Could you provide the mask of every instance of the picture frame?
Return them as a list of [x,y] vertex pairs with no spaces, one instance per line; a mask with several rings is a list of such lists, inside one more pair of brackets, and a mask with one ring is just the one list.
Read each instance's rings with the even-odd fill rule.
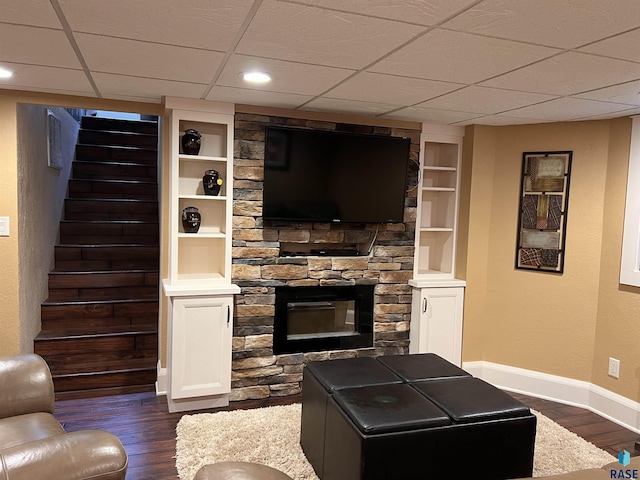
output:
[[46,127],[47,149],[47,156],[48,166],[60,170],[63,168],[62,147],[62,130],[60,121],[50,109],[46,109]]
[[523,152],[518,224],[518,228],[515,267],[521,269],[562,274],[564,270],[566,230],[570,179],[572,158],[572,151],[550,151],[546,152]]

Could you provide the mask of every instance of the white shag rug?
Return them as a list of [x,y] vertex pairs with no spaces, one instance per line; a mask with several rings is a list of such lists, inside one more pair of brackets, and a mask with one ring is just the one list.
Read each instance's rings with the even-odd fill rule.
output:
[[[199,468],[204,465],[229,460],[261,463],[281,470],[296,480],[318,480],[313,469],[306,459],[299,444],[301,412],[301,404],[253,409],[190,415],[183,415],[177,426],[176,465],[180,480],[192,480]],[[538,412],[534,412],[538,418],[534,460],[534,477],[558,474],[586,468],[597,468],[616,459],[611,455],[588,442]]]

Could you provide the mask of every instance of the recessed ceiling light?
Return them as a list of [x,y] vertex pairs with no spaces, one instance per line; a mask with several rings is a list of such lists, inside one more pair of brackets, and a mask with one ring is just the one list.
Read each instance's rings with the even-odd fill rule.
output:
[[271,77],[267,73],[255,71],[250,72],[243,73],[243,79],[248,82],[253,83],[266,83],[270,81]]
[[13,72],[5,68],[1,67],[0,68],[0,78],[10,78],[13,74]]

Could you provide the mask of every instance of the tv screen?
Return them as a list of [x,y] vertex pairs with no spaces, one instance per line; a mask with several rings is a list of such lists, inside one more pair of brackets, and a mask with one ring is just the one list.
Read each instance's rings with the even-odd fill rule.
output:
[[408,138],[279,127],[266,127],[263,218],[267,220],[280,220],[326,222],[376,223],[398,223],[403,221],[403,217],[410,142]]

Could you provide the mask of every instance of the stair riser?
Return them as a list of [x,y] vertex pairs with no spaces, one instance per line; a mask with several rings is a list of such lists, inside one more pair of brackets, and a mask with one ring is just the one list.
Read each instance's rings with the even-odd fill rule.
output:
[[79,390],[87,390],[116,387],[124,385],[130,386],[137,385],[152,385],[156,380],[156,371],[154,369],[147,371],[141,371],[103,374],[74,377],[53,378],[54,384],[54,388],[56,392],[63,392]]
[[52,320],[42,321],[42,330],[57,330],[69,328],[75,328],[81,325],[85,327],[106,327],[119,325],[122,326],[153,325],[158,322],[158,315],[153,316],[119,317],[98,318],[84,317],[82,318],[74,317]]
[[64,273],[49,274],[49,287],[50,291],[60,289],[110,288],[158,285],[158,273],[133,272],[131,273],[90,273],[86,274]]
[[54,289],[49,292],[49,299],[57,301],[65,301],[104,299],[145,298],[150,298],[158,295],[158,287],[154,286],[145,286],[135,287],[131,286],[129,287],[101,288],[65,289]]
[[55,254],[56,260],[63,261],[112,261],[116,259],[120,261],[142,260],[149,261],[157,260],[159,257],[159,247],[155,246],[59,246],[55,246]]
[[109,357],[101,357],[101,354],[112,354],[112,352],[132,352],[150,350],[154,349],[157,344],[157,334],[144,334],[140,335],[87,338],[75,338],[56,340],[34,341],[34,352],[44,357],[51,355],[52,356],[63,352],[67,355],[74,355],[92,353],[92,363],[96,363],[103,360],[107,360]]
[[89,245],[91,244],[95,245],[106,244],[128,244],[132,243],[153,245],[158,243],[157,236],[149,236],[151,237],[139,236],[131,237],[115,236],[111,237],[107,236],[61,236],[59,241],[63,244],[69,244],[80,245],[84,244]]
[[[103,223],[85,222],[79,223],[63,221],[60,225],[60,236],[80,235],[111,236],[123,236],[127,237],[134,236],[155,236],[157,241],[159,232],[159,228],[158,224],[152,224],[146,223],[142,224],[134,223]],[[135,243],[134,241],[129,243]]]
[[74,179],[69,181],[69,198],[124,198],[157,201],[158,192],[158,188],[157,184],[151,183],[140,183],[109,181],[89,180],[78,180]]
[[55,261],[55,270],[60,271],[88,272],[95,271],[128,270],[159,270],[159,260],[136,260],[122,261],[118,260],[110,261]]
[[113,145],[148,148],[157,149],[158,139],[157,135],[153,135],[139,134],[127,132],[117,132],[94,130],[89,130],[81,129],[79,132],[78,143],[86,145],[100,145],[109,146]]
[[80,199],[65,199],[65,213],[97,213],[156,214],[158,213],[158,206],[156,202],[121,200],[102,200]]
[[73,317],[80,319],[87,317],[97,318],[126,317],[137,318],[135,317],[157,316],[159,307],[158,302],[155,301],[151,302],[96,303],[84,304],[51,305],[43,304],[41,311],[42,321],[58,320]]
[[84,116],[81,121],[81,128],[88,130],[105,130],[140,133],[153,135],[158,133],[158,126],[157,122],[141,121],[137,121],[133,122],[124,120],[112,119],[100,117],[96,117]]
[[157,168],[150,166],[130,165],[118,164],[83,162],[74,161],[72,166],[73,172],[73,177],[77,179],[117,180],[128,180],[153,182],[157,181]]
[[124,148],[107,146],[85,145],[76,145],[75,159],[81,161],[85,161],[133,163],[144,165],[153,166],[157,165],[157,153],[155,150],[131,148]]

